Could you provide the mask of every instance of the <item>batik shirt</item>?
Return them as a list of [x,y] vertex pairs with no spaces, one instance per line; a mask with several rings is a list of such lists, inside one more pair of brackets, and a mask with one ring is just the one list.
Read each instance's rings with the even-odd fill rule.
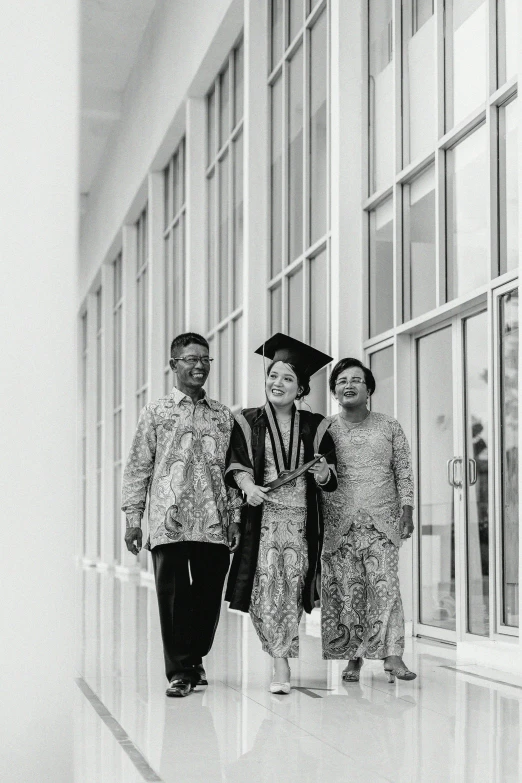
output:
[[234,419],[232,413],[227,407],[205,395],[195,403],[175,387],[169,395],[145,406],[141,412],[123,477],[122,508],[130,525],[140,526],[148,498],[149,549],[161,544],[185,541],[194,541],[223,544],[227,542],[227,529],[230,522],[239,521],[240,496],[237,491],[225,485],[224,479],[225,461]]

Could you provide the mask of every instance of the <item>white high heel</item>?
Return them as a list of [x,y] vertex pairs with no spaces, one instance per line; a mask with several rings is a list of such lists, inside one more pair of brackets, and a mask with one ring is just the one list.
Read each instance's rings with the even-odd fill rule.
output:
[[270,684],[269,689],[270,693],[275,694],[281,694],[288,695],[291,690],[291,686],[290,682],[282,682],[274,681]]
[[290,679],[291,673],[289,666],[287,662],[288,676],[288,681],[282,681],[275,679],[275,669],[273,672],[273,679],[269,687],[270,693],[275,694],[280,694],[287,695],[290,693],[291,689]]

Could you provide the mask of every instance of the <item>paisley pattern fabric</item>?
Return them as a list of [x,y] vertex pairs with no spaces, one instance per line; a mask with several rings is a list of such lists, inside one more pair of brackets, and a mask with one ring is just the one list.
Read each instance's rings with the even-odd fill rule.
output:
[[[250,615],[264,651],[274,657],[299,657],[299,625],[303,611],[302,589],[308,568],[308,560],[306,536],[306,481],[304,476],[270,493],[263,505],[259,551],[250,604]],[[270,439],[267,433],[265,443],[265,484],[278,476]],[[289,448],[290,426],[280,428],[285,448]],[[303,448],[301,444],[300,449],[299,466],[303,464]]]
[[404,644],[404,619],[398,579],[398,555],[401,542],[399,525],[403,506],[414,504],[413,478],[409,445],[400,424],[394,419],[383,414],[371,412],[361,423],[347,426],[338,415],[331,417],[330,434],[336,446],[338,474],[338,490],[323,497],[324,529],[321,602],[322,615],[323,657],[341,659],[360,657],[381,658],[391,655],[402,655]]
[[355,517],[349,530],[342,538],[337,549],[323,552],[322,563],[321,617],[322,629],[323,659],[350,659],[361,657],[372,659],[381,659],[391,655],[402,656],[404,649],[404,616],[399,587],[398,568],[399,549],[374,527],[369,516],[359,512]]
[[231,412],[226,406],[205,396],[194,405],[191,399],[174,387],[171,394],[145,406],[141,412],[123,477],[122,507],[131,525],[140,525],[149,495],[148,523],[150,536],[145,547],[150,548],[163,544],[184,541],[193,541],[227,544],[227,527],[231,521],[239,521],[240,497],[238,491],[226,486],[224,480],[225,461],[234,420]]

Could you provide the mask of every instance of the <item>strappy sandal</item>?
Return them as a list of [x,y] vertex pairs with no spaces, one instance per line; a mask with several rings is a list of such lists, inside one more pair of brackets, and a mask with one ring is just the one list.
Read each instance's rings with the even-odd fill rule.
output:
[[395,682],[395,678],[406,681],[410,681],[414,680],[417,676],[417,674],[409,670],[406,666],[389,669],[385,668],[384,669],[388,676],[388,682],[392,684]]
[[363,658],[351,659],[357,662],[357,667],[352,669],[345,668],[342,672],[342,680],[345,682],[359,682],[360,676],[360,671],[362,667],[363,663]]

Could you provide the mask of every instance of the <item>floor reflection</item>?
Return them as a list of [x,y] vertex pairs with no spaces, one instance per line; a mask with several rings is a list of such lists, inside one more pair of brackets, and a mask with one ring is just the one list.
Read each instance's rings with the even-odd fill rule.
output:
[[[97,696],[109,715],[105,723],[79,688],[76,707],[76,783],[131,783],[148,780],[182,783],[223,781],[253,783],[257,781],[313,782],[360,781],[516,781],[521,780],[520,717],[521,686],[516,681],[496,682],[499,673],[464,666],[457,671],[453,649],[419,640],[410,640],[405,660],[420,674],[413,683],[387,684],[380,662],[365,662],[360,683],[344,685],[339,677],[343,663],[321,660],[317,617],[307,618],[302,627],[302,656],[292,665],[294,685],[301,687],[288,697],[271,695],[267,690],[270,674],[270,660],[262,652],[248,617],[223,610],[213,652],[206,662],[211,685],[182,700],[166,699],[158,615],[154,590],[136,577],[128,578],[87,568],[78,572],[78,587],[81,600],[78,673]],[[141,770],[136,760],[140,753],[147,764]]]

